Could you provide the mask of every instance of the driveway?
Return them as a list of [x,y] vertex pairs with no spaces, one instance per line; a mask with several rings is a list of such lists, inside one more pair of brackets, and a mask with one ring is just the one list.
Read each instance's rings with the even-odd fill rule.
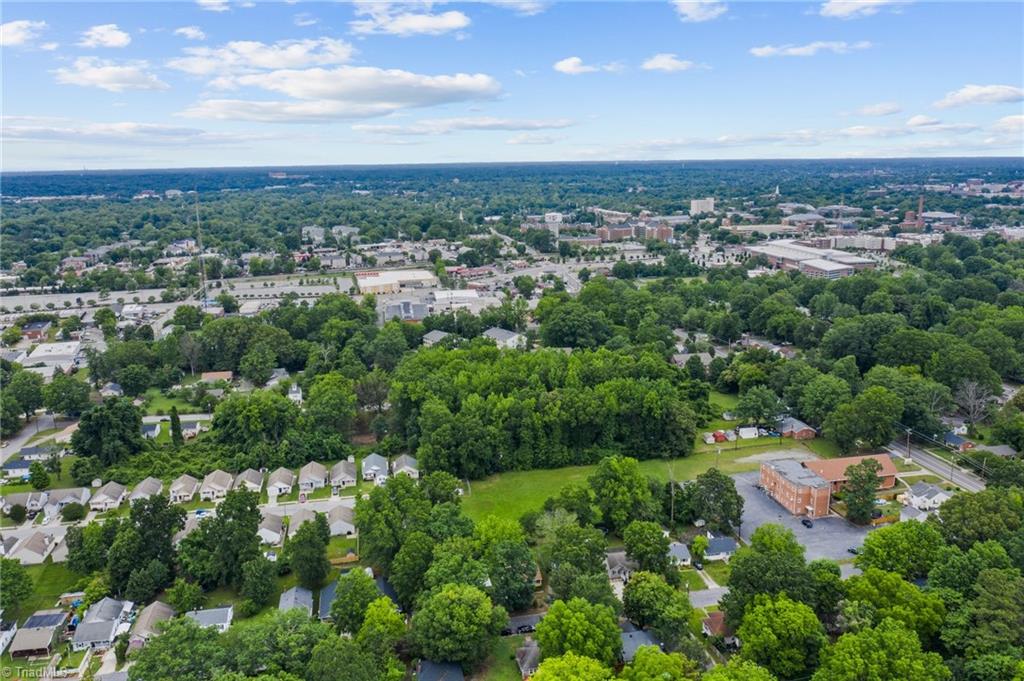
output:
[[807,560],[826,558],[837,560],[853,558],[847,549],[861,546],[868,530],[854,526],[841,517],[828,517],[814,520],[814,528],[806,528],[800,523],[801,518],[790,513],[766,494],[755,487],[759,479],[759,472],[734,474],[737,490],[744,497],[744,509],[740,535],[744,541],[749,542],[751,534],[760,526],[767,523],[777,523],[792,530],[799,542],[805,546]]

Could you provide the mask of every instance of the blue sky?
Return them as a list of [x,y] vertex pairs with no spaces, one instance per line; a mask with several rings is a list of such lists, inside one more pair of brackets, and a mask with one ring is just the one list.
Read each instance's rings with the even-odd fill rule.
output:
[[887,0],[805,2],[550,2],[519,0],[470,3],[376,2],[250,2],[237,1],[4,3],[2,20],[3,170],[422,162],[1024,155],[1024,5],[1018,2],[894,2]]

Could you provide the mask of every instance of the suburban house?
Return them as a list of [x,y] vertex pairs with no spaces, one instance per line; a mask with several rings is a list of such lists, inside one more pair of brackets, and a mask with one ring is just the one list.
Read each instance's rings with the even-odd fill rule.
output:
[[295,586],[281,593],[279,600],[279,611],[286,611],[296,609],[300,609],[310,616],[312,615],[313,603],[313,597],[312,593],[309,589],[299,586]]
[[348,506],[338,505],[329,510],[327,516],[331,536],[350,536],[354,534],[356,530],[354,522],[354,510]]
[[190,420],[182,419],[181,422],[182,437],[187,440],[195,438],[205,429],[199,420]]
[[99,391],[100,395],[105,398],[114,397],[122,397],[124,394],[122,387],[116,382],[107,382]]
[[705,636],[712,638],[721,638],[725,645],[734,648],[738,648],[740,644],[739,640],[735,635],[731,628],[726,624],[724,611],[717,610],[710,613],[702,622],[702,631]]
[[301,492],[310,492],[316,489],[322,488],[328,483],[328,473],[326,467],[318,462],[310,461],[299,470],[298,481],[298,485]]
[[300,508],[289,516],[289,521],[288,532],[293,533],[304,524],[315,520],[317,516],[317,512],[307,508]]
[[804,467],[801,462],[792,458],[761,463],[759,483],[768,495],[792,514],[818,518],[828,515],[831,496],[831,489],[829,483],[816,473]]
[[50,655],[56,642],[63,631],[69,614],[60,609],[38,610],[26,620],[20,629],[16,632],[10,645],[9,652],[12,658],[27,657],[41,657]]
[[620,638],[622,645],[622,661],[627,664],[631,663],[634,659],[639,648],[645,646],[654,646],[660,649],[659,643],[650,632],[643,630],[638,630],[634,631],[625,631],[620,633]]
[[50,443],[46,444],[24,447],[18,452],[20,458],[28,462],[49,460],[53,456],[62,454],[63,450]]
[[291,470],[282,467],[273,471],[268,478],[267,487],[268,497],[274,498],[280,496],[291,494],[293,486],[295,482],[295,475]]
[[52,518],[57,516],[67,504],[76,503],[83,505],[87,504],[90,498],[91,493],[89,489],[82,487],[76,488],[64,488],[49,491],[43,511],[47,518]]
[[518,333],[497,327],[491,327],[482,333],[483,337],[493,340],[500,349],[516,349],[525,347],[526,343],[526,337]]
[[232,487],[234,480],[230,474],[222,470],[218,469],[211,472],[206,475],[199,490],[200,499],[206,501],[212,501],[223,499]]
[[185,616],[191,619],[201,627],[206,628],[216,628],[218,632],[223,633],[229,628],[233,619],[233,606],[207,609],[186,612]]
[[811,426],[795,418],[787,416],[780,420],[779,425],[779,431],[783,437],[790,437],[796,440],[803,440],[815,438],[817,433]]
[[23,478],[29,476],[31,463],[23,458],[9,460],[3,464],[2,469],[5,478]]
[[42,564],[51,554],[60,542],[52,535],[37,531],[19,541],[12,550],[9,557],[18,561],[23,565],[35,565]]
[[48,498],[48,492],[20,492],[6,495],[2,498],[2,509],[5,514],[9,514],[12,507],[18,505],[23,506],[28,512],[39,511],[46,505]]
[[606,571],[610,581],[614,582],[618,581],[624,584],[629,581],[633,573],[639,569],[638,564],[633,560],[628,558],[624,550],[611,551],[606,554]]
[[362,477],[364,481],[374,481],[381,485],[381,480],[387,478],[389,469],[388,462],[386,458],[376,453],[372,453],[363,458],[361,465]]
[[932,483],[918,482],[911,486],[909,490],[905,495],[905,499],[908,504],[921,511],[928,511],[937,509],[946,501],[952,497],[952,494],[941,487]]
[[859,464],[868,459],[872,459],[879,463],[880,467],[878,474],[880,480],[879,489],[892,489],[895,485],[898,472],[890,456],[886,454],[875,454],[873,455],[845,457],[830,459],[814,459],[803,462],[804,466],[830,483],[832,492],[841,491],[847,480],[846,471],[851,466]]
[[318,618],[323,621],[327,621],[331,620],[330,607],[334,600],[336,594],[337,582],[337,578],[335,580],[321,588],[319,598]]
[[122,601],[108,597],[104,598],[89,607],[76,629],[72,642],[72,648],[77,651],[89,649],[98,650],[105,650],[111,646],[122,628],[127,629],[128,623],[128,616],[134,605],[131,601]]
[[949,448],[959,452],[963,452],[973,448],[974,447],[974,443],[962,436],[951,431],[946,433],[943,438],[943,443]]
[[114,481],[109,481],[97,490],[90,500],[89,505],[93,511],[102,512],[116,509],[124,500],[127,494],[127,488],[123,485]]
[[233,482],[233,489],[244,488],[254,492],[258,493],[262,490],[263,476],[261,472],[251,468],[243,471],[236,476]]
[[138,483],[128,497],[130,503],[137,500],[148,499],[149,497],[159,495],[163,489],[163,483],[160,479],[153,477],[148,477]]
[[192,500],[198,489],[199,483],[197,479],[187,474],[183,474],[172,482],[169,489],[169,498],[172,503],[186,503]]
[[141,433],[144,438],[149,439],[156,439],[161,433],[161,423],[144,423],[141,428]]
[[442,341],[447,337],[451,335],[450,333],[439,330],[433,330],[426,333],[422,338],[422,342],[425,347],[431,347]]
[[261,521],[257,533],[262,543],[273,546],[280,545],[284,538],[285,534],[283,521],[282,517],[273,514],[263,513]]
[[176,533],[173,538],[173,543],[176,546],[187,536],[197,528],[201,519],[192,513],[186,516],[183,528]]
[[539,666],[541,659],[541,654],[539,646],[533,639],[527,639],[521,647],[516,650],[515,655],[517,665],[523,679],[527,679],[534,674]]
[[426,660],[421,660],[417,667],[416,681],[464,681],[465,679],[462,669],[459,665],[452,663],[438,663]]
[[707,535],[709,542],[704,557],[706,561],[728,561],[736,551],[738,547],[736,540],[731,537],[708,531]]
[[396,458],[392,465],[392,474],[404,473],[414,479],[418,479],[419,475],[418,463],[415,458],[407,454],[402,454]]
[[161,601],[154,601],[142,609],[135,620],[130,631],[129,644],[130,649],[142,648],[148,641],[159,633],[157,625],[174,617],[176,613],[169,605]]
[[689,566],[692,561],[690,552],[686,544],[674,541],[670,543],[668,551],[669,562],[677,566]]
[[301,387],[297,383],[293,383],[289,388],[287,395],[288,399],[297,405],[301,405],[303,401],[303,393]]
[[341,489],[357,485],[356,470],[354,459],[350,459],[341,461],[332,466],[330,473],[330,480],[333,494],[338,494]]

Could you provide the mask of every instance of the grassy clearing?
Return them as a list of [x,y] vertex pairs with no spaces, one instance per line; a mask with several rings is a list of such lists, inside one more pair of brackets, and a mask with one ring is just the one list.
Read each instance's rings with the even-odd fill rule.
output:
[[800,442],[804,445],[820,458],[835,458],[842,455],[838,445],[833,441],[823,438],[817,438],[810,440],[805,440]]
[[697,571],[691,568],[680,570],[680,573],[682,580],[680,588],[685,589],[688,587],[689,592],[703,590],[707,588],[706,584]]
[[525,638],[522,634],[517,636],[501,637],[496,640],[488,657],[479,671],[471,677],[476,681],[521,681],[521,676],[514,656],[516,649],[520,647]]
[[48,429],[44,429],[33,435],[26,443],[26,445],[31,445],[56,434],[62,431],[64,428],[50,428]]
[[[67,488],[76,486],[71,475],[71,467],[77,457],[69,455],[61,458],[61,473],[57,475],[49,473],[51,483],[47,486],[47,490]],[[21,483],[0,485],[0,494],[4,495],[21,492],[27,492],[36,491],[28,481]]]
[[173,398],[165,396],[159,388],[151,388],[145,392],[143,396],[146,401],[146,415],[159,415],[157,414],[169,415],[172,406],[176,406],[179,414],[201,413],[201,409],[179,398]]
[[40,565],[26,566],[26,571],[32,580],[33,584],[32,594],[20,606],[14,618],[20,623],[29,615],[38,610],[52,608],[61,594],[70,591],[83,580],[82,576],[72,572],[64,564],[54,563],[48,559]]
[[719,586],[727,586],[730,572],[730,568],[729,564],[722,561],[705,562],[704,569]]

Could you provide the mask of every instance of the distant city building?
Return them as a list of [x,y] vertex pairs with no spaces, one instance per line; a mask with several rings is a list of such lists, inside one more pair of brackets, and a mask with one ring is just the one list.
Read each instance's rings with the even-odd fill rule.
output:
[[694,199],[690,201],[690,216],[706,213],[714,213],[715,209],[715,199],[710,197],[702,199]]

